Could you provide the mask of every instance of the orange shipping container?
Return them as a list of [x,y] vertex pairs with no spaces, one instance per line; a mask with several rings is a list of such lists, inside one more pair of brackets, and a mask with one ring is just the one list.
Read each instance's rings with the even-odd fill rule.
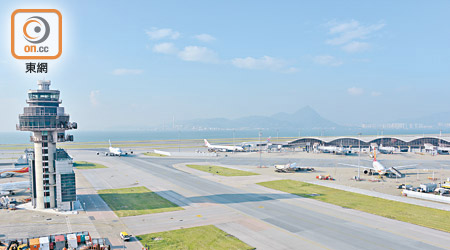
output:
[[40,245],[39,238],[33,238],[35,239],[30,239],[29,242],[30,249],[39,249],[40,247]]

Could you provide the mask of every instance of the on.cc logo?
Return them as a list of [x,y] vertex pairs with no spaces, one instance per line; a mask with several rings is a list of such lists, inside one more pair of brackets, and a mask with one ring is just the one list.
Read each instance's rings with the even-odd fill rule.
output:
[[60,57],[62,53],[62,15],[57,9],[16,9],[11,15],[11,53],[13,57],[17,59],[36,60],[47,60],[56,59]]
[[30,43],[37,44],[44,42],[49,36],[50,32],[50,27],[48,23],[44,18],[38,16],[34,16],[29,18],[28,18],[26,23],[24,24],[23,28],[23,32],[26,40],[30,42]]

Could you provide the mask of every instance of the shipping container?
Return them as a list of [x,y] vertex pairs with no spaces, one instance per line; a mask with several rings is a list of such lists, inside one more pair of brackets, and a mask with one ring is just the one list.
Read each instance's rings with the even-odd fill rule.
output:
[[39,238],[32,238],[34,239],[30,239],[29,242],[30,249],[34,250],[38,250],[40,247]]
[[77,243],[77,238],[75,234],[69,234],[67,235],[67,239],[68,247],[71,248],[77,248],[78,244]]
[[55,248],[53,249],[57,250],[61,250],[66,247],[66,241],[64,235],[58,235],[56,236],[55,237]]
[[42,250],[50,250],[49,241],[49,237],[41,237],[40,239],[39,237],[40,247],[39,249]]

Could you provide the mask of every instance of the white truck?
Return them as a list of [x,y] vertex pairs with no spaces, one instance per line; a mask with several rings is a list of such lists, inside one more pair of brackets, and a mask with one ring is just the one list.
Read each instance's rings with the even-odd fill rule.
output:
[[427,193],[432,192],[437,188],[437,184],[433,183],[427,183],[425,184],[421,184],[419,188],[420,193],[421,192],[423,192]]

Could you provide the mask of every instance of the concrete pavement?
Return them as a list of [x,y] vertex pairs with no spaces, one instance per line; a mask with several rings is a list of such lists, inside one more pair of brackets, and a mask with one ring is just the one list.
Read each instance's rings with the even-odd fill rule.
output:
[[[221,228],[250,244],[248,235],[257,235],[266,241],[253,246],[264,249],[297,249],[302,245],[309,249],[385,249],[446,249],[450,244],[448,239],[449,234],[385,218],[327,204],[282,193],[273,193],[267,189],[262,193],[250,184],[244,188],[238,188],[226,183],[219,183],[175,169],[171,165],[181,160],[132,157],[100,158],[110,168],[107,172],[106,169],[82,172],[88,179],[95,180],[95,189],[110,188],[118,188],[131,185],[141,185],[146,186],[172,201],[183,206],[188,210],[217,205],[231,209],[244,217],[230,218],[229,222],[221,221],[220,215],[215,223],[212,219],[214,214],[205,218]],[[163,219],[155,225],[145,223],[141,224],[131,222],[134,219],[122,218],[131,231],[143,232],[173,227],[183,226],[182,222],[171,225]],[[259,224],[269,226],[262,230],[257,230],[243,226],[256,220]],[[177,211],[180,215],[189,217],[194,224],[195,219],[191,218],[196,212]],[[391,228],[403,232],[408,232],[416,237],[408,237],[408,233],[398,233]],[[228,180],[233,183],[233,176]]]

